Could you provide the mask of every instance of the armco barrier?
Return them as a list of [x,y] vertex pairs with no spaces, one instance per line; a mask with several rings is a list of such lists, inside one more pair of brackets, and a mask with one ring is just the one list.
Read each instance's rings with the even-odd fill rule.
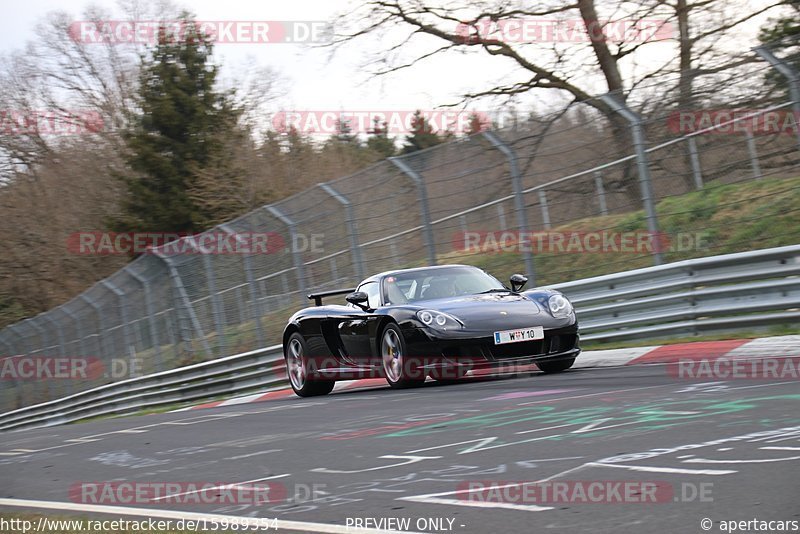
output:
[[[565,293],[575,305],[580,322],[582,340],[609,341],[631,339],[650,339],[678,334],[693,334],[705,331],[736,330],[771,324],[799,324],[800,318],[800,245],[782,247],[689,260],[550,286]],[[143,409],[255,390],[265,391],[286,385],[280,345],[114,383],[52,401],[0,414],[0,431],[62,424],[96,416],[132,413]]]

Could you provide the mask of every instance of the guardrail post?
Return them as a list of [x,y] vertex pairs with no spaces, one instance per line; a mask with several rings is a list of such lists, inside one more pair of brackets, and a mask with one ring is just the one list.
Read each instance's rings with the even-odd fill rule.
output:
[[[181,341],[188,352],[194,353],[192,342],[191,330],[193,329],[207,355],[213,355],[211,350],[187,293],[179,273],[172,262],[171,258],[159,250],[154,247],[153,254],[164,262],[168,268],[175,292],[175,308],[177,315],[178,322],[177,329],[179,330]],[[182,307],[186,316],[187,316],[191,326],[187,328],[182,324],[187,318],[181,317],[180,310]]]
[[430,211],[428,201],[427,191],[424,179],[418,172],[413,169],[403,160],[396,156],[387,159],[392,163],[413,181],[417,190],[421,213],[423,226],[424,238],[426,245],[429,265],[437,265],[437,261],[433,231],[431,223]]
[[144,292],[145,310],[148,320],[148,328],[150,331],[150,342],[154,352],[156,361],[156,370],[163,370],[163,363],[160,343],[158,339],[158,333],[155,313],[153,305],[151,289],[149,281],[144,277],[137,273],[128,265],[123,268],[128,274],[142,286]]
[[[601,96],[600,99],[629,122],[636,155],[640,188],[642,199],[646,213],[648,230],[653,240],[658,236],[659,228],[653,197],[649,166],[646,150],[646,141],[641,117],[632,111],[612,94],[608,93]],[[658,247],[654,246],[653,251],[654,265],[663,265],[663,256]]]
[[597,196],[601,215],[604,216],[608,215],[608,211],[605,191],[603,181],[603,176],[601,171],[594,171],[594,177],[595,185],[597,192]]
[[520,238],[520,243],[528,243],[529,247],[524,247],[523,252],[525,267],[530,282],[529,287],[536,287],[533,256],[531,251],[530,242],[526,239],[529,232],[523,192],[521,176],[515,152],[491,131],[486,131],[482,133],[486,139],[502,153],[507,157],[509,165],[510,176],[511,175],[518,229],[521,234],[525,236]]
[[762,45],[752,49],[787,79],[790,97],[792,101],[792,107],[795,118],[794,122],[798,145],[800,148],[800,125],[797,123],[800,122],[800,73],[793,68],[790,64],[780,59],[774,55],[767,45]]
[[333,188],[330,184],[324,183],[319,183],[318,186],[340,203],[345,208],[345,217],[353,262],[355,266],[355,274],[359,281],[365,278],[363,260],[359,243],[357,226],[353,211],[352,205],[348,198]]
[[[263,329],[261,309],[257,285],[253,273],[251,257],[249,251],[241,255],[250,296],[251,302],[251,315],[255,326],[257,342],[259,346],[263,346],[265,342],[265,334]],[[222,231],[234,237],[237,242],[242,242],[242,236],[238,234],[235,230],[226,224],[222,224],[218,226]],[[220,331],[220,335],[224,334]]]
[[305,266],[300,251],[296,249],[297,238],[296,223],[273,205],[268,205],[263,207],[272,215],[285,225],[290,235],[291,242],[290,246],[294,264],[300,297],[301,301],[305,299],[305,295],[307,291],[307,282],[305,274]]
[[690,161],[692,169],[695,186],[697,190],[703,189],[703,180],[695,136],[689,136],[687,139]]
[[751,167],[754,179],[760,180],[762,176],[755,139],[751,131],[747,130],[745,133],[749,157],[750,157]]

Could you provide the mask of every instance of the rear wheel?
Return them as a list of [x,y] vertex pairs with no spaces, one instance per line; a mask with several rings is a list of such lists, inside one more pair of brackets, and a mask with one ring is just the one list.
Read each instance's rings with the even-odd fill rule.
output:
[[536,363],[537,366],[542,372],[550,374],[551,373],[556,373],[564,371],[571,367],[575,363],[575,358],[572,359],[562,360],[551,362],[546,362]]
[[335,382],[331,380],[324,380],[310,379],[307,348],[305,340],[301,334],[295,332],[290,337],[285,348],[285,354],[287,373],[293,390],[299,397],[308,397],[328,394],[332,391]]
[[416,367],[413,362],[408,359],[405,344],[402,333],[397,325],[390,322],[381,333],[380,351],[385,378],[390,386],[394,388],[405,388],[418,386],[424,383],[425,377],[421,370]]

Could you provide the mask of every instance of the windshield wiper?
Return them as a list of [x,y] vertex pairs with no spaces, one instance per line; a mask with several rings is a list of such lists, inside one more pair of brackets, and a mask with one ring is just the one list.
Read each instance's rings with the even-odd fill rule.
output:
[[511,290],[504,288],[493,288],[476,294],[485,294],[499,292],[508,292]]

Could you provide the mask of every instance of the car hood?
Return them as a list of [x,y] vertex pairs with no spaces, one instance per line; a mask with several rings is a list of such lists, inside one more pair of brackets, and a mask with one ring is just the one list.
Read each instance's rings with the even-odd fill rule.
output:
[[437,299],[415,303],[420,307],[444,312],[453,315],[463,322],[466,329],[473,330],[479,329],[484,330],[512,329],[543,325],[548,325],[553,322],[553,318],[540,307],[537,303],[523,295],[509,292],[501,293],[494,293]]

